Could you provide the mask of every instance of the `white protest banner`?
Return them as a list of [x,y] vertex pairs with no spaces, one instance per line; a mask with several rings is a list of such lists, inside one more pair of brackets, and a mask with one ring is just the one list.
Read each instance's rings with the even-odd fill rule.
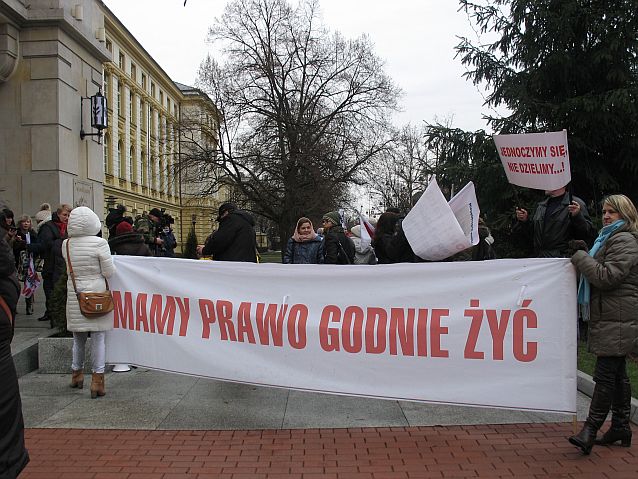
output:
[[478,243],[478,222],[480,212],[473,183],[469,182],[448,204],[440,189],[434,177],[422,196],[402,222],[402,227],[413,251],[422,259],[433,261],[445,259]]
[[486,262],[403,264],[375,266],[374,281],[370,281],[372,266],[292,265],[215,262],[179,259],[114,256],[117,271],[110,280],[115,306],[113,317],[115,329],[107,334],[107,361],[235,382],[368,397],[573,413],[576,409],[576,293],[574,268],[567,259],[498,260]]
[[531,188],[545,190],[556,190],[568,184],[571,179],[567,134],[567,130],[556,132],[524,134],[494,135],[493,138],[509,182],[516,185]]

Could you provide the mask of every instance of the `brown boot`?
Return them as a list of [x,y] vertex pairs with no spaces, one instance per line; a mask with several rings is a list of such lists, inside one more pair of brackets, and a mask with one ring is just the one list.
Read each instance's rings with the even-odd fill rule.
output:
[[75,388],[82,389],[83,387],[83,383],[84,379],[83,370],[81,369],[79,370],[73,370],[72,373],[72,377],[70,385],[71,388]]
[[92,373],[92,380],[90,389],[91,391],[91,398],[95,399],[99,396],[104,396],[105,394],[104,373]]

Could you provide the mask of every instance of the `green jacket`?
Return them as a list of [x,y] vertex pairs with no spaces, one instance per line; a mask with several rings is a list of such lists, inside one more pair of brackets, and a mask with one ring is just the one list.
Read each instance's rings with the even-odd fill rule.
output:
[[589,350],[598,356],[624,356],[631,352],[638,352],[638,233],[631,233],[625,226],[609,237],[593,258],[584,251],[577,251],[570,260],[588,280],[591,286],[589,334]]
[[148,217],[149,216],[145,214],[135,220],[134,225],[134,229],[137,233],[141,234],[144,239],[144,243],[148,245],[151,251],[155,256],[156,250],[156,245],[155,240],[157,236],[157,225]]

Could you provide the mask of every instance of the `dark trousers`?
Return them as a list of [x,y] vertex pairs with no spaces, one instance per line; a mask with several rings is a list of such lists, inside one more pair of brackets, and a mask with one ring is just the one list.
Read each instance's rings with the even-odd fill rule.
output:
[[50,306],[50,302],[53,295],[53,290],[55,285],[54,280],[54,274],[43,274],[42,276],[43,280],[42,284],[46,299],[46,307],[45,316],[49,316]]
[[621,387],[624,381],[628,379],[626,368],[626,357],[600,356],[597,359],[593,378],[595,383],[603,386],[610,391],[614,391]]

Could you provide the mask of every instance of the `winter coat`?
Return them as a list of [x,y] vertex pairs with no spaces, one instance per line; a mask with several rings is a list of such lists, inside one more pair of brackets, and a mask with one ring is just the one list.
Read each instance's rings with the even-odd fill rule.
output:
[[136,256],[153,256],[147,244],[145,243],[144,238],[141,234],[133,232],[115,236],[109,239],[108,244],[112,254]]
[[324,250],[325,248],[324,264],[354,264],[355,250],[353,241],[348,237],[345,234],[341,226],[333,226],[325,232],[324,239],[325,243]]
[[361,225],[357,225],[351,228],[352,235],[351,239],[353,242],[355,249],[355,253],[354,264],[364,264],[373,265],[377,264],[377,259],[373,248],[371,245],[370,241],[362,241],[360,232],[361,230]]
[[55,223],[58,215],[54,213],[53,219],[45,223],[41,224],[38,230],[38,241],[26,247],[28,251],[38,255],[44,260],[42,275],[52,277],[52,283],[55,284],[59,278],[66,269],[66,265],[61,250],[63,241],[66,236],[63,238],[58,227]]
[[[13,246],[13,253],[15,258],[16,266],[17,267],[19,266],[20,252],[27,249],[26,234],[19,228],[16,234],[16,238],[20,238],[22,241],[14,241]],[[31,244],[37,243],[37,234],[33,228],[28,231],[29,235],[30,243]]]
[[[573,239],[585,240],[590,246],[596,237],[596,232],[593,226],[584,202],[579,198],[565,193],[562,198],[561,205],[545,219],[549,198],[539,203],[532,219],[525,222],[518,221],[514,223],[512,232],[517,239],[528,245],[531,243],[536,257],[567,257],[568,248],[567,243]],[[570,216],[568,208],[571,200],[578,202],[580,206],[580,213],[575,216]]]
[[[65,261],[68,261],[67,252],[67,242],[69,245],[70,259],[74,274],[78,292],[102,292],[107,289],[105,279],[109,277],[114,273],[115,269],[107,241],[102,238],[95,236],[101,229],[101,224],[99,218],[89,207],[78,207],[73,210],[69,218],[68,229],[69,239],[65,240],[62,246],[62,252]],[[67,283],[67,301],[66,306],[67,328],[71,332],[104,331],[111,330],[113,326],[113,312],[93,319],[86,318],[80,311],[70,272],[69,271]]]
[[625,225],[609,237],[593,257],[589,256],[586,251],[577,251],[570,260],[591,284],[589,334],[589,350],[598,356],[624,356],[631,352],[638,353],[638,233],[629,233]]
[[161,229],[158,234],[158,237],[163,240],[163,244],[158,249],[158,256],[163,257],[175,257],[174,249],[178,245],[172,229],[167,232],[163,229]]
[[[0,308],[0,478],[16,478],[29,461],[28,453],[25,448],[24,435],[24,426],[20,396],[16,371],[13,360],[10,345],[13,335],[12,318],[5,313],[4,308]],[[13,317],[19,296],[19,286],[15,276],[15,267],[12,250],[2,234],[0,234],[0,295],[6,303]]]
[[373,244],[374,250],[379,264],[390,264],[408,262],[415,262],[415,255],[401,227],[395,234],[385,234],[375,237]]
[[256,251],[256,236],[254,228],[254,220],[247,212],[240,210],[235,210],[220,220],[219,229],[207,238],[206,242],[202,251],[202,256],[207,256],[212,255],[213,260],[222,261],[257,262]]
[[283,264],[322,264],[324,261],[324,245],[323,236],[317,235],[314,239],[303,242],[296,242],[292,237],[288,240],[285,253],[283,259]]

